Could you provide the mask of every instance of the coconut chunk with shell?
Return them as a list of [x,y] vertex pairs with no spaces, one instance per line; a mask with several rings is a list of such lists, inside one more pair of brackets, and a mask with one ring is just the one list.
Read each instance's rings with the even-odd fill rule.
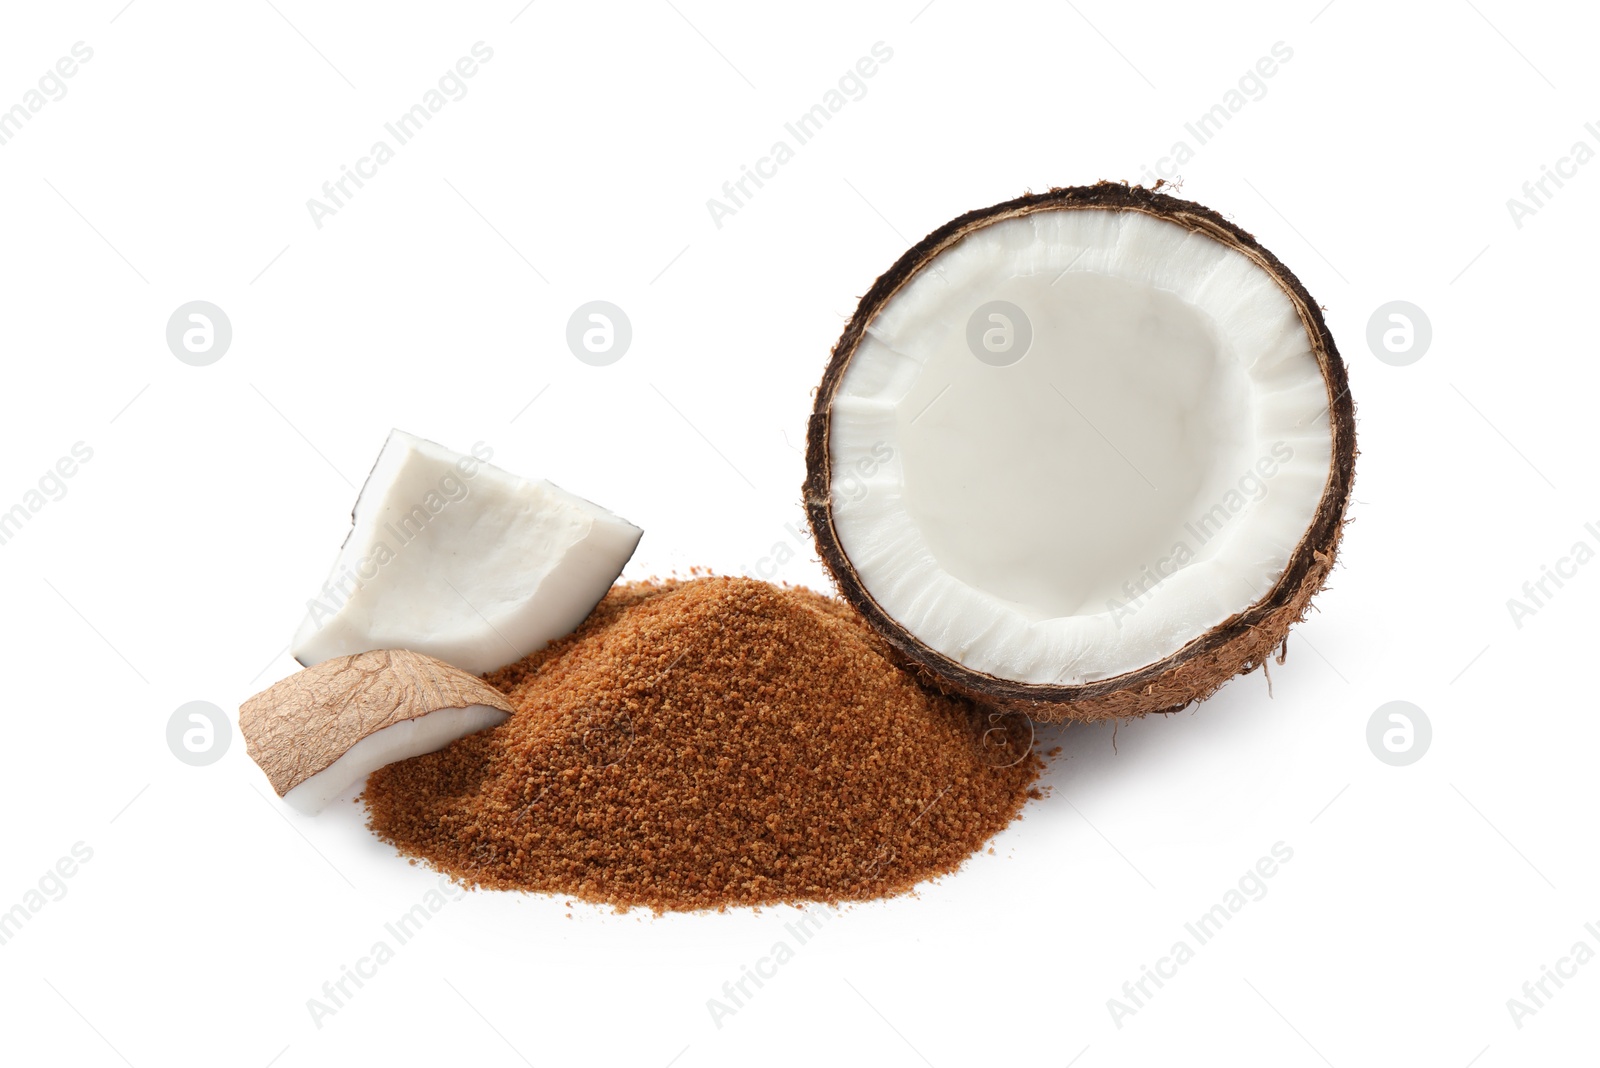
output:
[[821,557],[844,595],[919,675],[935,685],[1045,720],[1090,720],[1177,710],[1266,661],[1326,581],[1340,536],[1355,459],[1354,416],[1345,369],[1319,308],[1296,277],[1249,234],[1206,207],[1142,188],[1103,183],[1023,197],[958,217],[910,249],[866,294],[833,352],[809,423],[805,504]]
[[440,749],[463,736],[503,723],[514,710],[504,695],[486,682],[436,658],[404,650],[381,650],[330,659],[280,681],[241,705],[239,723],[250,757],[263,769],[276,792],[294,808],[313,815],[381,766]]
[[355,503],[350,532],[322,589],[311,599],[290,651],[304,665],[377,648],[409,649],[439,658],[478,675],[515,661],[575,629],[601,599],[634,553],[643,531],[609,511],[545,481],[525,479],[485,462],[493,452],[480,444],[471,455],[461,454],[397,429],[391,433]]

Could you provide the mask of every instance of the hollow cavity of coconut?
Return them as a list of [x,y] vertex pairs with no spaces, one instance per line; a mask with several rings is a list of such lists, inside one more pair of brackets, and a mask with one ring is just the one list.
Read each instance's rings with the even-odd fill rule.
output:
[[833,352],[808,427],[805,502],[819,552],[844,595],[927,682],[1045,720],[1091,720],[1178,710],[1266,661],[1327,580],[1339,538],[1355,463],[1354,415],[1344,367],[1317,305],[1288,268],[1244,231],[1201,205],[1135,187],[1105,183],[1026,196],[956,218],[911,248],[866,294]]

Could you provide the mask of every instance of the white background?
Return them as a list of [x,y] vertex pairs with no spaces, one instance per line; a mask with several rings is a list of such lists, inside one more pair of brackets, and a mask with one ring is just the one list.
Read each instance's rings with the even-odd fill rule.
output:
[[[875,1064],[1528,1064],[1591,1061],[1600,963],[1587,965],[1519,1028],[1505,1004],[1600,922],[1593,772],[1600,735],[1589,690],[1600,567],[1585,567],[1519,628],[1505,604],[1600,521],[1593,474],[1595,163],[1516,227],[1505,202],[1600,122],[1592,10],[1505,2],[1144,4],[923,1],[765,6],[697,0],[456,5],[113,1],[5,8],[0,36],[0,107],[10,107],[79,40],[94,58],[0,150],[0,297],[6,375],[0,509],[11,507],[79,440],[94,456],[0,553],[9,711],[0,782],[8,813],[0,909],[16,904],[79,841],[94,855],[0,952],[0,1039],[8,1061],[151,1065],[402,1063]],[[1053,792],[960,873],[907,898],[841,911],[720,1028],[706,1004],[785,935],[795,909],[654,918],[492,893],[457,899],[319,1029],[306,1006],[435,883],[371,838],[355,805],[306,820],[279,805],[237,735],[219,763],[188,767],[167,749],[166,721],[186,701],[236,705],[288,671],[287,636],[343,537],[354,490],[392,425],[461,449],[486,440],[501,464],[599,500],[647,529],[630,576],[700,565],[753,573],[779,544],[798,551],[775,577],[820,584],[813,554],[794,540],[809,394],[856,299],[911,242],[955,214],[1036,188],[1141,176],[1279,40],[1294,56],[1182,170],[1183,194],[1224,211],[1282,256],[1322,303],[1349,365],[1360,419],[1357,500],[1334,581],[1272,675],[1241,678],[1197,710],[1123,725],[1054,731]],[[495,55],[425,130],[319,230],[305,206],[480,39]],[[719,229],[705,205],[881,40],[894,55],[832,121]],[[1294,855],[1227,927],[1119,1028],[1107,1006],[1280,840]],[[626,309],[635,340],[615,366],[586,367],[565,348],[567,316],[594,298]],[[196,298],[225,309],[235,340],[212,367],[180,364],[164,343],[168,315]],[[1390,768],[1367,750],[1368,717],[1397,698],[1426,710],[1435,738],[1420,762]],[[1434,343],[1413,366],[1380,363],[1364,341],[1373,309],[1400,298],[1425,309]]]

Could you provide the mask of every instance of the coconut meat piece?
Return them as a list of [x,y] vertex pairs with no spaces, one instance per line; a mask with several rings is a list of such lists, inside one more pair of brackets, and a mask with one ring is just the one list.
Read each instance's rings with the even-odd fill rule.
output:
[[509,716],[504,710],[484,705],[471,705],[463,708],[440,709],[416,718],[395,723],[361,739],[334,762],[284,794],[283,800],[305,814],[315,814],[365,780],[369,774],[389,764],[440,749],[462,737],[504,722]]
[[379,650],[334,658],[290,676],[243,703],[238,721],[249,752],[283,800],[304,813],[314,814],[384,765],[440,749],[463,736],[503,723],[513,710],[505,696],[482,680],[440,660],[405,650]]
[[322,590],[308,604],[308,611],[292,643],[293,656],[305,665],[373,649],[410,649],[436,657],[477,675],[517,660],[575,629],[612,585],[635,549],[643,531],[608,511],[545,481],[529,480],[399,430],[392,432],[356,502],[350,533]]
[[1327,388],[1302,320],[1279,282],[1244,254],[1201,233],[1142,212],[1078,208],[1036,211],[976,228],[940,253],[885,303],[867,328],[834,397],[828,438],[834,531],[868,594],[919,641],[975,671],[1024,683],[1075,685],[1111,678],[1159,661],[1267,595],[1311,522],[1329,476],[1332,445]]

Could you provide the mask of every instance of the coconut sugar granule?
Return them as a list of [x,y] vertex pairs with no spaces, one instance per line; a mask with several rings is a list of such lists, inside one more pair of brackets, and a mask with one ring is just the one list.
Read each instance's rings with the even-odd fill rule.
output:
[[865,900],[904,892],[922,880],[953,871],[1020,813],[1040,769],[1026,719],[995,715],[922,688],[888,658],[888,649],[847,606],[814,592],[740,578],[706,578],[616,586],[576,633],[485,678],[507,695],[516,712],[503,724],[372,774],[363,797],[378,836],[473,886],[555,893],[615,906],[687,911],[784,902]]

